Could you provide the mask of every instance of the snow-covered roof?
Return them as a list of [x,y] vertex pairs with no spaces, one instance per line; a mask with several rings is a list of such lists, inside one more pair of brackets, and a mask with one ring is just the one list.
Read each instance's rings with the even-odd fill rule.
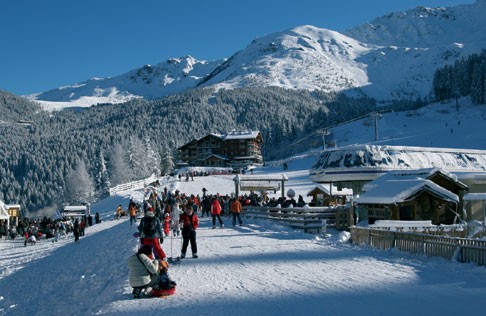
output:
[[87,210],[87,206],[66,206],[62,209],[65,211],[83,211]]
[[235,176],[234,181],[279,181],[283,180],[284,181],[288,181],[288,178],[286,174],[282,174],[258,175],[239,175],[239,174]]
[[243,131],[239,132],[235,131],[232,131],[227,134],[228,135],[223,136],[223,140],[227,140],[244,139],[254,139],[258,137],[259,131]]
[[449,179],[450,181],[455,183],[464,188],[467,188],[467,186],[458,180],[457,176],[438,168],[421,168],[423,169],[411,170],[397,170],[391,171],[368,183],[363,186],[363,191],[365,192],[370,190],[377,186],[383,185],[389,181],[394,180],[402,180],[425,179],[429,179],[434,175],[439,174]]
[[[364,193],[355,200],[359,204],[363,203],[366,204],[391,204],[404,202],[417,193],[421,191],[427,191],[445,200],[456,203],[459,203],[459,197],[455,194],[449,191],[429,180],[416,178],[418,179],[389,180],[383,181],[378,185],[374,185],[372,189]],[[375,180],[376,181],[381,180],[379,179]]]
[[463,198],[464,201],[486,201],[486,193],[467,193],[469,194],[465,194]]
[[314,190],[319,189],[329,195],[353,195],[353,190],[348,188],[344,188],[340,190],[335,186],[331,186],[333,187],[331,189],[329,184],[316,184],[316,185],[312,190],[308,191],[307,196],[309,196]]

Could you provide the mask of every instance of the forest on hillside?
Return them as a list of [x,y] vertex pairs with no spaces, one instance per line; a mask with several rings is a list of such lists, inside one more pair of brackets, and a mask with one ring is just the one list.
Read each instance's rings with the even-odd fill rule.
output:
[[437,70],[434,75],[433,84],[433,91],[437,101],[439,101],[467,96],[470,96],[473,103],[478,104],[486,104],[486,49],[479,54],[473,54],[457,61],[451,65],[447,65]]
[[[259,89],[247,88],[228,90],[197,89],[156,100],[137,99],[123,104],[100,104],[84,109],[69,109],[52,112],[45,112],[36,104],[5,92],[0,92],[0,132],[4,135],[0,140],[2,159],[0,163],[0,199],[9,204],[20,204],[25,214],[42,213],[42,210],[54,210],[64,203],[85,203],[106,196],[110,187],[133,180],[145,178],[153,174],[162,175],[173,171],[177,155],[177,148],[192,140],[214,133],[225,134],[232,130],[260,130],[264,140],[263,150],[264,160],[277,159],[321,145],[317,142],[294,142],[323,128],[358,117],[376,110],[375,100],[366,98],[350,98],[345,95],[267,87]],[[403,102],[389,106],[396,109],[404,109],[421,106],[417,103]]]

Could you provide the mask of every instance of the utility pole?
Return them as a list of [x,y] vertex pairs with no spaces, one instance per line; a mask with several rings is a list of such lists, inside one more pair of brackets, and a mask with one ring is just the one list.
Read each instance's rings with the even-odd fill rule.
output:
[[376,112],[372,112],[371,114],[374,118],[374,140],[377,141],[378,139],[378,118],[382,116],[380,114]]
[[325,128],[321,130],[320,129],[319,134],[321,134],[322,138],[323,150],[326,150],[327,149],[325,136],[328,135],[329,135],[328,129],[326,128]]

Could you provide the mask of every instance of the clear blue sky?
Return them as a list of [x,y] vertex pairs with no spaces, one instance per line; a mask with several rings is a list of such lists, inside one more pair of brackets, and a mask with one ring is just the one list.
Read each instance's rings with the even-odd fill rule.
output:
[[342,31],[369,21],[390,12],[407,10],[420,5],[435,7],[470,3],[474,0],[303,0],[247,0],[243,1],[223,0],[45,0],[0,0],[0,89],[19,95],[45,91],[50,89],[83,81],[93,77],[103,77],[116,76],[146,64],[154,65],[169,58],[190,55],[199,60],[213,60],[229,57],[237,51],[243,49],[255,38],[306,24],[338,31]]

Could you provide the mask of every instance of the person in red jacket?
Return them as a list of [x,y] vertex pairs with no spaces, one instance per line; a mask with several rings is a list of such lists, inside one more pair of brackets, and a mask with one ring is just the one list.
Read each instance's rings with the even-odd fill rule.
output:
[[163,229],[165,237],[168,237],[170,232],[171,220],[171,216],[169,212],[165,212],[164,215],[164,222]]
[[216,217],[218,218],[220,225],[221,228],[224,228],[224,225],[220,215],[221,213],[222,208],[220,203],[217,197],[213,197],[210,210],[212,217],[212,227],[214,230],[216,222]]
[[181,259],[185,258],[187,248],[190,241],[192,254],[193,258],[198,258],[197,252],[196,231],[198,227],[199,223],[198,217],[196,213],[194,213],[193,208],[191,204],[186,204],[184,211],[180,216],[179,220],[182,227],[182,234],[183,240],[181,252]]

